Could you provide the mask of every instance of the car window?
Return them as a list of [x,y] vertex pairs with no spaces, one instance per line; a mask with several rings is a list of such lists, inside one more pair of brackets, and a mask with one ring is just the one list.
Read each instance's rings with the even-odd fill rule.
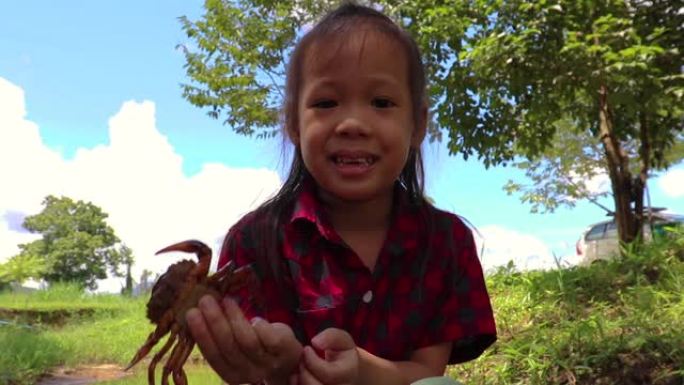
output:
[[603,236],[604,230],[607,224],[603,223],[602,223],[591,228],[589,232],[587,234],[585,238],[588,241],[599,239]]
[[611,222],[607,224],[604,236],[604,238],[616,238],[618,233],[617,226],[616,222]]

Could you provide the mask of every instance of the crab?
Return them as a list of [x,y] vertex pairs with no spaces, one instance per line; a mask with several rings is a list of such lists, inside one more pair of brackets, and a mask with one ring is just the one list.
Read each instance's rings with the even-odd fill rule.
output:
[[166,385],[171,374],[175,385],[187,385],[187,379],[183,367],[194,347],[195,343],[187,327],[184,314],[191,308],[196,306],[201,297],[208,294],[219,300],[225,295],[234,293],[252,281],[253,273],[249,266],[237,268],[230,262],[214,274],[208,276],[212,250],[202,242],[195,240],[180,242],[159,250],[156,254],[177,251],[195,253],[199,261],[183,260],[172,265],[159,278],[152,288],[151,297],[147,305],[147,318],[157,326],[137,352],[125,370],[130,369],[146,356],[150,351],[165,335],[169,334],[167,341],[153,357],[148,367],[148,384],[155,385],[155,367],[169,350],[172,350],[163,368],[161,384]]

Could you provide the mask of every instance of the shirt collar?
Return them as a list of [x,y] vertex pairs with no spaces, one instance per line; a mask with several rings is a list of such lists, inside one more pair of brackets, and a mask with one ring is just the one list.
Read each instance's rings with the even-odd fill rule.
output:
[[342,241],[334,230],[326,216],[321,203],[318,198],[315,183],[310,177],[306,177],[302,183],[302,186],[296,199],[290,220],[291,224],[302,221],[315,224],[319,234],[331,241]]
[[[306,177],[302,183],[302,187],[296,199],[290,220],[291,224],[301,221],[308,222],[315,225],[320,235],[332,242],[344,243],[341,239],[330,223],[318,198],[316,185],[311,177]],[[405,236],[411,238],[416,235],[418,228],[418,212],[410,202],[407,190],[398,181],[394,187],[393,214],[393,223],[389,229],[389,235]],[[397,232],[402,234],[395,234]]]

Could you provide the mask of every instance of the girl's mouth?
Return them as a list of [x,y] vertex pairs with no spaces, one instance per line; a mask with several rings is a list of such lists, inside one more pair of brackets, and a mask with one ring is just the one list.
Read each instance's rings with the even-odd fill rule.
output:
[[339,166],[369,166],[375,163],[378,157],[372,156],[355,157],[349,156],[333,156],[332,159],[335,164]]
[[336,171],[341,176],[345,178],[357,178],[366,176],[372,170],[379,159],[377,156],[365,154],[337,154],[330,157],[331,162],[333,163]]

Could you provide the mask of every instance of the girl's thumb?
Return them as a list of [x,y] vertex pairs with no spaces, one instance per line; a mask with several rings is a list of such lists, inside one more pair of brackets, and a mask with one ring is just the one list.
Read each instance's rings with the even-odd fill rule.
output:
[[311,341],[312,346],[320,350],[347,350],[355,347],[354,341],[347,332],[336,328],[330,328],[324,330],[315,336]]

